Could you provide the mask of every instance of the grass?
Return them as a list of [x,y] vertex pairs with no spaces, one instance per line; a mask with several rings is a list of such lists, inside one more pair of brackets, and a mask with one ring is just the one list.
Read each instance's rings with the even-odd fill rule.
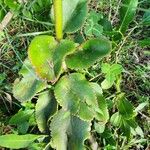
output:
[[[18,76],[17,74],[19,70],[22,65],[24,60],[27,56],[27,49],[30,42],[33,37],[40,34],[46,34],[53,35],[54,31],[53,24],[45,19],[37,20],[37,18],[28,18],[20,14],[16,14],[7,27],[0,35],[0,106],[0,135],[6,130],[10,131],[10,127],[8,125],[8,119],[20,108],[20,104],[14,99],[12,93],[12,89],[13,83]],[[138,40],[143,39],[149,36],[150,32],[149,27],[143,27],[137,22],[141,21],[144,13],[149,8],[150,4],[145,0],[141,0],[138,9],[135,21],[130,25],[129,31],[122,41],[112,53],[111,57],[107,58],[104,62],[109,62],[113,63],[116,62],[122,64],[124,71],[122,78],[121,89],[126,93],[127,97],[134,105],[136,107],[141,103],[149,101],[150,93],[150,69],[149,54],[144,53],[148,51],[148,47],[143,48],[139,46]],[[128,148],[131,144],[134,149],[139,149],[140,146],[143,149],[148,149],[148,143],[150,127],[150,111],[147,105],[143,110],[140,111],[137,119],[144,133],[143,138],[147,140],[144,145],[136,144],[138,138],[140,137],[134,137],[127,146],[125,137],[118,137],[119,135],[114,130],[113,138],[123,141],[121,144],[122,149],[130,149]],[[90,10],[95,10],[98,12],[102,12],[107,15],[111,22],[114,27],[118,23],[118,11],[121,4],[120,0],[113,0],[101,1],[93,0],[90,4]],[[99,64],[95,64],[91,69],[87,70],[87,73],[91,76],[91,80],[101,81],[103,78],[101,73]],[[108,97],[112,95],[113,89],[107,93]],[[84,32],[84,25],[80,32]],[[30,6],[24,6],[28,8]],[[40,16],[37,12],[40,18],[42,15]]]

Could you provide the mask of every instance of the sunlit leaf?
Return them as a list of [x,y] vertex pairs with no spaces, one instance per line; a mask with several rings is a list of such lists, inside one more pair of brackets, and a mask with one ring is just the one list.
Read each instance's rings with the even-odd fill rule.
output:
[[[92,111],[89,111],[92,109],[98,107],[96,97],[89,83],[82,74],[78,73],[74,73],[72,74],[63,76],[56,85],[55,90],[55,96],[58,102],[63,108],[63,109],[68,110],[73,114],[77,115],[84,120],[92,120],[94,117],[94,115],[91,115]],[[82,106],[86,109],[84,109],[81,107],[79,106]]]
[[10,134],[6,134],[8,135],[4,135],[0,136],[0,146],[3,147],[14,149],[17,149],[26,148],[37,139],[43,136],[39,135],[34,135],[30,134],[22,135]]
[[67,66],[72,69],[82,69],[87,68],[91,66],[93,64],[98,60],[101,58],[102,58],[108,54],[111,50],[111,42],[110,44],[109,40],[100,38],[101,39],[92,39],[86,42],[82,45],[81,45],[80,49],[76,51],[76,52],[72,54],[67,56],[66,61]]

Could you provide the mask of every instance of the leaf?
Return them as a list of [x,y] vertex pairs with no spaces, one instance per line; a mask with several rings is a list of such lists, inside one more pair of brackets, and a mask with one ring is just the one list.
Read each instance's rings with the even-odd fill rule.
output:
[[107,89],[111,88],[118,76],[119,75],[120,75],[123,70],[123,67],[121,65],[117,64],[110,65],[110,64],[105,63],[103,64],[102,65],[102,73],[105,73],[106,74],[105,77],[104,81],[101,83],[101,85],[103,89]]
[[100,86],[96,83],[90,83],[91,87],[92,87],[94,92],[95,92],[97,99],[98,103],[98,107],[96,108],[95,109],[96,112],[95,117],[100,123],[105,125],[109,119],[109,114],[106,100],[105,99],[102,95],[102,90]]
[[123,70],[123,69],[122,65],[118,64],[113,64],[111,67],[111,73],[112,73],[116,76],[120,75]]
[[143,47],[150,46],[150,38],[146,38],[148,39],[140,40],[139,43],[142,48]]
[[5,15],[5,11],[0,7],[0,23],[2,21]]
[[95,121],[94,125],[96,132],[101,134],[102,133],[104,132],[105,128],[105,124],[98,122],[100,123],[96,123]]
[[112,32],[113,28],[111,22],[106,18],[102,18],[99,22],[100,25],[102,25],[104,32],[104,33],[108,34]]
[[98,22],[102,16],[94,11],[90,11],[86,24],[85,29],[85,34],[88,36],[93,36],[100,37],[101,36],[103,31],[103,27],[102,26],[98,24]]
[[149,104],[148,102],[144,102],[140,104],[139,103],[138,107],[136,107],[135,111],[138,112],[142,110],[143,108]]
[[57,76],[58,78],[60,74],[62,69],[62,65],[64,61],[66,56],[71,53],[75,50],[75,46],[74,42],[67,40],[62,40],[57,46],[55,49],[53,56],[54,70],[56,78]]
[[76,150],[85,150],[84,143],[85,140],[89,137],[90,131],[90,123],[88,122],[83,121],[76,117],[71,115],[71,114],[66,111],[62,110],[61,110],[57,112],[57,113],[52,120],[51,125],[50,123],[51,131],[52,141],[51,146],[57,150],[65,150],[69,149]]
[[9,135],[4,135],[0,136],[0,146],[3,147],[14,149],[18,149],[25,148],[27,147],[37,139],[41,137],[41,135],[35,135],[31,134],[21,135],[11,134],[7,134]]
[[[69,110],[72,114],[79,115],[80,118],[84,120],[92,120],[94,116],[89,114],[93,112],[90,111],[91,108],[96,108],[98,104],[97,103],[96,97],[89,83],[82,74],[78,73],[71,73],[73,74],[63,76],[58,82],[56,85],[54,90],[56,99],[58,102],[65,110]],[[86,109],[82,109],[82,107],[80,107],[80,105],[84,107]],[[90,116],[92,117],[89,117]]]
[[[63,0],[63,28],[64,32],[70,33],[75,32],[82,26],[86,18],[87,12],[87,0]],[[52,7],[52,16],[51,14],[52,20],[54,20],[54,12]]]
[[21,134],[26,134],[29,128],[29,122],[25,121],[27,122],[21,123],[23,124],[18,124],[17,127],[18,133]]
[[119,113],[125,118],[128,119],[132,119],[130,118],[134,117],[134,108],[132,104],[127,100],[123,97],[120,99],[119,99],[117,104],[118,104]]
[[123,6],[121,7],[120,12],[120,24],[119,31],[123,33],[123,35],[126,31],[130,23],[134,18],[138,4],[138,0],[123,0],[122,3]]
[[145,25],[150,25],[150,9],[148,9],[145,13],[143,17],[142,23]]
[[30,45],[29,48],[28,52],[28,56],[31,62],[34,67],[36,72],[39,77],[48,81],[53,81],[55,80],[55,76],[53,68],[54,67],[52,58],[54,50],[57,44],[55,40],[52,36],[45,35],[41,35],[36,37],[32,40]]
[[74,69],[82,69],[90,67],[91,65],[95,63],[98,59],[102,58],[108,54],[110,52],[111,48],[111,43],[106,39],[101,38],[99,39],[92,39],[86,42],[82,45],[80,50],[78,50],[74,53],[70,55],[69,54],[66,58],[66,63],[69,68]]
[[36,107],[35,108],[35,112],[36,120],[38,127],[41,132],[43,132],[47,131],[47,123],[48,119],[54,115],[56,113],[57,109],[57,103],[51,91],[46,91],[42,93],[39,97],[37,101]]
[[119,127],[121,125],[122,121],[122,116],[118,113],[120,112],[116,112],[116,113],[112,115],[110,121],[112,124],[113,125],[117,127]]
[[14,83],[13,90],[13,94],[16,99],[21,102],[28,101],[30,101],[36,94],[37,93],[45,89],[48,85],[44,82],[38,79],[34,72],[32,67],[28,59],[26,59],[19,74],[23,76],[24,77],[20,80],[21,79],[16,79],[16,81]]
[[53,83],[57,81],[59,77],[62,72],[63,63],[65,59],[66,56],[71,53],[75,50],[75,46],[74,42],[67,40],[63,40],[59,43],[56,43],[55,39],[54,38],[50,36],[43,35],[41,36],[35,37],[32,41],[29,47],[29,51],[28,54],[32,64],[33,65],[38,76],[43,79],[49,81]]
[[5,5],[7,5],[10,9],[12,11],[17,12],[19,10],[20,6],[20,4],[15,0],[4,0]]
[[106,89],[104,90],[111,88],[114,83],[114,81],[112,81],[105,79],[101,84],[102,89]]
[[14,125],[18,125],[23,123],[29,120],[34,111],[35,110],[30,109],[32,110],[23,110],[25,111],[21,110],[16,114],[12,117],[11,118],[9,121],[9,124]]
[[111,69],[111,65],[107,63],[103,63],[101,69],[102,69],[102,73],[103,73],[107,74]]

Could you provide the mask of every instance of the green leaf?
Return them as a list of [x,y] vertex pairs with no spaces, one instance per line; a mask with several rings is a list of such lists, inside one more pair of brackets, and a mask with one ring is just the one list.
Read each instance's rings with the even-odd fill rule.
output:
[[113,28],[110,21],[106,18],[102,18],[99,22],[99,24],[103,26],[104,33],[108,34],[112,32]]
[[53,53],[55,48],[57,44],[54,38],[50,36],[46,35],[40,35],[42,36],[38,36],[33,39],[29,47],[28,54],[30,60],[35,69],[36,72],[39,77],[48,81],[53,81],[55,80],[55,76],[53,68],[54,67],[52,57],[53,57]]
[[[70,33],[75,32],[80,29],[80,28],[83,24],[86,18],[87,12],[87,0],[63,0],[63,28],[64,32]],[[54,12],[52,7],[52,14],[51,16],[54,21]]]
[[12,117],[11,118],[9,121],[9,124],[14,125],[22,124],[23,123],[29,120],[34,111],[35,110],[30,109],[32,110],[23,110],[25,111],[21,110],[16,114]]
[[[111,88],[113,86],[114,82],[113,80],[109,80],[105,79],[101,84],[102,89],[106,89],[104,90]],[[110,78],[109,77],[109,79],[110,79]]]
[[29,128],[29,122],[25,121],[27,122],[21,123],[23,124],[18,124],[17,127],[18,133],[21,134],[26,134]]
[[106,100],[105,99],[102,95],[102,90],[100,86],[96,83],[90,83],[91,87],[92,87],[94,92],[95,92],[97,99],[98,103],[98,107],[95,108],[96,114],[95,113],[95,117],[101,124],[105,125],[109,119],[109,114]]
[[139,43],[142,48],[143,47],[150,46],[150,38],[146,38],[148,39],[140,40]]
[[104,81],[101,83],[101,85],[103,89],[107,89],[111,88],[114,83],[114,82],[121,73],[123,71],[123,67],[121,65],[117,64],[110,65],[110,64],[105,63],[103,64],[102,65],[102,73],[105,73],[106,74],[105,77]]
[[74,54],[68,55],[66,58],[66,63],[69,68],[74,69],[82,69],[90,67],[91,65],[95,63],[98,59],[102,58],[108,54],[110,52],[111,48],[111,43],[106,39],[101,38],[99,39],[92,39],[86,42],[81,46],[79,47],[82,49],[77,50]]
[[19,10],[20,6],[20,4],[16,1],[18,0],[4,0],[5,4],[9,7],[11,11],[17,12]]
[[57,103],[51,91],[45,91],[47,92],[43,92],[39,97],[37,101],[36,107],[35,108],[35,112],[36,120],[38,127],[41,132],[43,132],[47,131],[47,123],[48,119],[54,115],[56,113],[57,109]]
[[0,23],[2,21],[5,15],[5,11],[0,7]]
[[101,69],[102,69],[102,73],[103,73],[107,74],[111,69],[111,65],[107,63],[103,63]]
[[32,65],[33,65],[38,76],[43,79],[49,81],[53,83],[57,81],[59,77],[62,72],[63,64],[64,61],[66,56],[71,53],[75,50],[75,46],[74,42],[67,40],[63,40],[59,43],[56,43],[55,39],[54,38],[50,36],[43,35],[41,36],[35,37],[32,41],[29,47],[29,53],[28,51],[30,62],[31,60]]
[[[63,76],[58,82],[55,87],[55,95],[56,99],[58,102],[63,108],[63,109],[68,110],[73,114],[77,115],[84,120],[92,120],[94,116],[94,115],[89,114],[92,113],[91,108],[96,108],[98,104],[97,103],[96,97],[89,83],[85,78],[84,75],[77,73],[71,73],[73,74]],[[82,109],[82,107],[83,107],[86,109]],[[83,106],[81,107],[79,106]]]
[[120,12],[120,24],[119,31],[120,31],[124,34],[128,28],[128,27],[130,23],[134,18],[138,4],[138,0],[123,0],[122,3],[123,6],[121,7]]
[[100,37],[101,36],[103,31],[103,27],[102,26],[98,24],[98,22],[102,16],[94,11],[90,11],[86,24],[85,29],[85,34],[88,36],[93,36]]
[[134,108],[132,104],[127,100],[123,97],[120,99],[119,99],[117,104],[118,104],[119,113],[125,118],[128,119],[132,119],[130,118],[134,117]]
[[122,121],[122,116],[118,113],[120,112],[116,112],[116,113],[112,115],[110,121],[112,124],[113,125],[119,127],[121,125]]
[[101,134],[102,133],[104,132],[105,128],[105,124],[98,122],[97,124],[95,121],[94,125],[96,132]]
[[144,103],[140,103],[138,106],[137,108],[136,106],[135,112],[138,112],[142,110],[145,106],[149,105],[149,103],[147,102],[142,102]]
[[84,143],[85,140],[89,137],[90,131],[90,123],[88,122],[83,121],[76,117],[71,115],[69,112],[62,110],[60,110],[54,117],[52,120],[51,125],[50,123],[51,131],[52,141],[51,146],[57,150],[68,150],[66,149],[73,150],[85,150]]
[[57,46],[55,49],[53,56],[53,60],[54,68],[55,76],[58,77],[59,77],[60,74],[62,70],[62,66],[66,56],[71,53],[75,50],[75,46],[74,42],[67,40],[62,40]]
[[142,23],[145,25],[150,25],[150,9],[148,9],[145,13],[143,17]]
[[123,69],[122,65],[118,64],[113,64],[111,67],[111,74],[112,72],[115,76],[120,75],[123,70]]
[[0,146],[3,147],[14,149],[17,149],[26,148],[37,139],[43,136],[39,135],[35,135],[31,134],[21,135],[11,134],[7,134],[9,135],[4,135],[0,136]]
[[20,80],[21,79],[16,79],[14,83],[13,90],[13,94],[15,98],[21,102],[28,101],[32,99],[36,94],[37,93],[45,89],[48,85],[44,82],[38,79],[34,72],[32,67],[28,59],[26,59],[20,72],[20,76],[21,75],[24,77]]

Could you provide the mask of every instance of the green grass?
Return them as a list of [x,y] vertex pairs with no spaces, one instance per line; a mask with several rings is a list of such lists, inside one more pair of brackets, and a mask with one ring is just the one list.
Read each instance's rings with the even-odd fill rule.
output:
[[[33,37],[37,35],[43,34],[54,35],[54,30],[52,22],[48,19],[42,18],[42,14],[39,12],[33,12],[33,18],[28,18],[21,13],[14,16],[10,23],[0,35],[0,107],[0,127],[0,134],[4,134],[3,133],[4,128],[10,128],[8,125],[8,118],[14,114],[20,108],[20,104],[15,100],[12,93],[12,89],[13,83],[18,76],[17,74],[22,65],[24,60],[27,56],[27,52],[28,46]],[[145,102],[149,102],[150,94],[150,68],[149,55],[145,52],[149,52],[149,48],[147,47],[141,48],[138,41],[147,37],[150,35],[150,31],[148,26],[143,27],[139,22],[141,21],[144,13],[150,7],[150,2],[145,0],[141,0],[138,8],[136,17],[134,21],[132,22],[126,35],[113,51],[110,57],[106,58],[102,63],[106,62],[111,64],[116,62],[122,65],[124,69],[122,77],[121,87],[123,92],[125,92],[127,97],[134,105],[136,107],[141,103]],[[113,147],[108,144],[110,139],[113,143],[115,139],[122,150],[129,149],[130,145],[134,149],[139,149],[137,148],[145,149],[148,147],[148,143],[150,127],[150,110],[148,105],[142,109],[137,116],[137,120],[140,126],[143,131],[143,135],[133,136],[129,143],[127,144],[127,140],[124,136],[120,135],[117,129],[111,131],[107,131],[100,136],[94,132],[95,139],[99,142],[101,147],[105,147],[105,150],[113,150]],[[90,4],[90,11],[93,10],[107,15],[113,26],[117,25],[119,21],[118,19],[119,15],[118,11],[121,4],[118,0],[111,0],[101,1],[93,0]],[[87,75],[92,81],[100,82],[105,78],[101,72],[101,66],[102,62],[101,62],[94,65],[88,70],[85,71]],[[113,95],[115,89],[113,88],[105,92],[110,108],[113,110],[111,102],[110,101],[117,95]],[[79,34],[82,33],[81,37],[80,35],[81,40],[88,39],[84,32],[86,23],[79,32]],[[23,6],[28,8],[32,5],[31,0],[29,5]],[[107,136],[110,138],[103,139],[102,136]],[[70,36],[70,38],[74,38],[74,36]],[[39,20],[37,19],[39,16]]]

